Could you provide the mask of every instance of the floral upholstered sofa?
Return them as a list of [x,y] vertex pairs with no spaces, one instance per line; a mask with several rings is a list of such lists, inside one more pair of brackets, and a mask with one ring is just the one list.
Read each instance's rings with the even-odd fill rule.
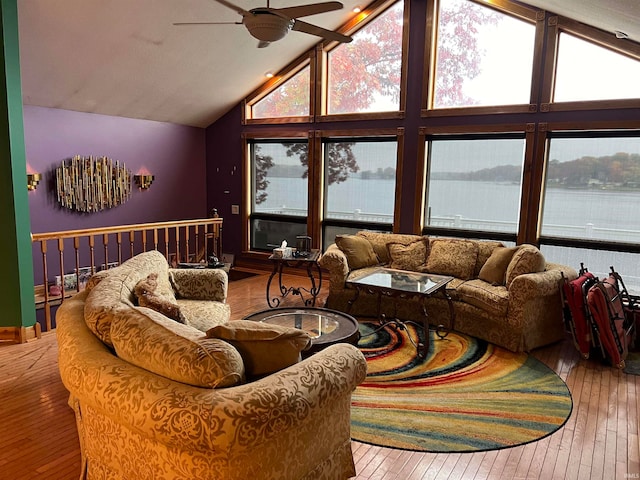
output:
[[[56,315],[60,374],[70,394],[69,404],[75,411],[82,458],[81,479],[238,479],[310,479],[345,479],[355,475],[350,439],[350,403],[352,391],[366,376],[366,363],[360,350],[348,344],[336,344],[301,361],[300,352],[309,342],[308,334],[299,330],[275,328],[249,321],[227,321],[230,313],[226,302],[227,280],[225,271],[208,269],[172,270],[160,252],[145,252],[90,280],[87,289],[62,303]],[[163,297],[161,305],[139,306],[149,289]],[[259,355],[268,351],[271,357],[261,362]]]
[[[565,337],[560,290],[562,276],[572,280],[578,274],[570,267],[546,262],[541,252],[535,246],[526,244],[507,249],[501,242],[446,238],[431,238],[415,235],[378,233],[363,230],[355,235],[336,236],[336,243],[330,245],[320,260],[320,265],[330,273],[330,286],[326,307],[349,312],[357,316],[375,316],[379,313],[407,320],[419,320],[424,317],[419,299],[382,298],[380,312],[377,311],[377,298],[375,293],[362,292],[350,307],[349,300],[355,299],[355,290],[345,285],[347,278],[364,275],[380,265],[398,269],[447,275],[455,278],[445,287],[453,302],[455,313],[455,330],[517,352],[526,351],[558,341]],[[449,305],[444,296],[436,295],[425,300],[431,325],[450,325]]]

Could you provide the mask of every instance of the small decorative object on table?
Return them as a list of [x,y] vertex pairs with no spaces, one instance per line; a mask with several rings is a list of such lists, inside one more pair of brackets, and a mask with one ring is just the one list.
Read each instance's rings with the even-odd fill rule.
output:
[[287,246],[287,241],[283,240],[280,247],[276,248],[273,249],[273,255],[271,255],[275,258],[290,258],[292,255],[292,248]]

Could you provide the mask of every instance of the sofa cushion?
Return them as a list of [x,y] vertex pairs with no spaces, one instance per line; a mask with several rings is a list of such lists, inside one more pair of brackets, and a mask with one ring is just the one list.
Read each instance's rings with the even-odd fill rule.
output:
[[508,288],[516,277],[523,274],[534,273],[545,271],[546,263],[545,258],[538,248],[532,245],[526,244],[518,246],[507,268],[506,275],[506,286]]
[[388,243],[387,247],[390,260],[389,267],[396,269],[414,271],[418,271],[420,267],[424,266],[428,253],[428,240],[421,239],[407,245],[400,243]]
[[494,249],[492,253],[483,266],[479,273],[478,278],[487,282],[493,285],[505,285],[506,275],[507,268],[517,248],[518,247],[505,248],[507,247],[499,247]]
[[397,243],[407,245],[428,237],[423,237],[418,235],[408,234],[400,234],[377,232],[364,230],[357,233],[357,235],[367,239],[373,247],[373,249],[377,256],[380,263],[387,264],[391,261],[387,247],[387,243]]
[[250,376],[260,376],[273,373],[296,363],[301,360],[301,352],[311,346],[311,338],[308,333],[302,330],[248,320],[237,320],[214,327],[206,332],[209,338],[222,339],[232,344],[240,353],[244,362],[246,374]]
[[228,322],[230,318],[231,310],[229,305],[225,303],[216,301],[187,299],[179,298],[177,302],[185,318],[185,324],[204,332],[215,326]]
[[474,278],[478,277],[480,271],[495,249],[499,247],[505,247],[505,245],[499,241],[481,240],[482,241],[475,241],[478,246],[478,253],[475,270]]
[[185,323],[185,318],[180,309],[179,305],[170,299],[164,297],[156,293],[158,283],[157,282],[158,274],[155,271],[138,282],[134,288],[134,292],[139,306],[150,308],[166,316],[171,319],[180,323]]
[[207,338],[205,334],[189,326],[180,324],[151,309],[144,307],[126,308],[111,320],[111,340],[117,356],[132,364],[161,376],[190,385],[208,388],[228,387],[241,383],[244,379],[244,366],[239,352],[231,345],[221,340]]
[[353,270],[378,264],[379,262],[370,242],[363,237],[356,235],[337,235],[335,240],[336,244],[345,255],[350,269]]
[[466,240],[443,238],[431,239],[429,253],[426,264],[423,270],[430,273],[445,275],[449,275],[463,280],[467,280],[473,278],[478,252],[478,247],[476,242],[470,240]]
[[509,301],[509,293],[505,286],[501,286],[492,285],[480,279],[476,279],[465,282],[458,287],[456,291],[461,301],[475,306],[485,311],[498,318],[506,317]]

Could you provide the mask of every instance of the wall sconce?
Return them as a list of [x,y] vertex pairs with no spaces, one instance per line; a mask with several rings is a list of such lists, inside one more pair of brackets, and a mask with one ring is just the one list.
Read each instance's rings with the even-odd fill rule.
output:
[[145,190],[149,188],[154,180],[154,175],[148,174],[138,174],[134,175],[134,180],[137,185],[140,189]]
[[37,186],[41,179],[41,174],[37,173],[27,173],[27,187],[29,191],[35,190]]

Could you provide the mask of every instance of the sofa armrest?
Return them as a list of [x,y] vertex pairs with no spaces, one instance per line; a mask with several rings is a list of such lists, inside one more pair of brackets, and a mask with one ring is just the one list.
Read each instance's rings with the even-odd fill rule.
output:
[[546,270],[542,272],[525,274],[519,275],[514,279],[509,288],[509,323],[513,325],[523,322],[524,309],[527,304],[538,301],[542,309],[546,298],[557,296],[558,304],[561,298],[560,292],[563,276],[570,280],[577,278],[577,272],[572,268],[567,266],[556,264],[547,264]]
[[[187,385],[161,377],[118,358],[86,327],[82,315],[83,303],[72,299],[63,303],[57,331],[59,342],[59,367],[64,385],[78,401],[86,416],[96,414],[106,417],[132,431],[166,445],[219,454],[232,451],[236,454],[245,449],[248,456],[260,445],[275,441],[274,437],[289,435],[293,443],[301,424],[319,421],[313,428],[322,428],[349,415],[351,393],[366,376],[366,362],[362,353],[354,346],[344,343],[333,345],[294,365],[254,382],[222,389],[206,389]],[[338,412],[338,404],[347,411]]]
[[203,269],[169,269],[169,275],[177,298],[181,298],[197,300],[209,300],[225,302],[227,297],[228,279],[227,273],[222,269],[213,269],[205,268]]
[[336,290],[341,291],[344,287],[345,282],[349,273],[349,268],[347,259],[344,253],[333,243],[325,251],[319,261],[319,265],[329,272],[330,280],[330,290]]

